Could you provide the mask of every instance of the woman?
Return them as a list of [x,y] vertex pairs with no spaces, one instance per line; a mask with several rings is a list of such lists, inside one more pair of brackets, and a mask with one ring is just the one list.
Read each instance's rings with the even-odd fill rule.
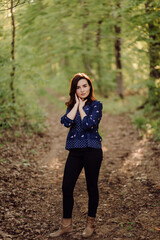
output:
[[61,119],[61,123],[66,127],[70,128],[67,138],[66,144],[66,148],[69,152],[65,167],[63,179],[62,192],[63,190],[63,216],[61,228],[57,231],[49,235],[52,237],[56,237],[69,232],[72,230],[72,212],[74,203],[73,194],[74,189],[75,185],[80,173],[84,167],[87,186],[88,195],[89,199],[88,204],[88,214],[86,227],[82,234],[83,237],[88,237],[92,235],[95,229],[95,220],[99,199],[98,184],[98,180],[99,172],[102,160],[101,138],[98,132],[98,128],[102,115],[102,103],[96,100],[94,96],[92,83],[90,79],[86,74],[82,73],[77,73],[71,81],[70,92],[70,100],[66,103],[67,107],[66,113]]

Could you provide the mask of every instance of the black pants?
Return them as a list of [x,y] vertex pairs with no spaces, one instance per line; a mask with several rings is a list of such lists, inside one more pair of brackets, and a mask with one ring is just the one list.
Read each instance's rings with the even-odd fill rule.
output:
[[96,217],[96,215],[99,199],[98,184],[98,180],[99,172],[103,156],[102,149],[88,148],[85,148],[81,149],[74,149],[70,150],[66,163],[64,171],[62,190],[63,192],[63,218],[72,218],[72,213],[74,202],[73,193],[76,182],[83,167],[84,167],[86,179],[88,195],[89,198],[88,203],[88,216],[92,217]]

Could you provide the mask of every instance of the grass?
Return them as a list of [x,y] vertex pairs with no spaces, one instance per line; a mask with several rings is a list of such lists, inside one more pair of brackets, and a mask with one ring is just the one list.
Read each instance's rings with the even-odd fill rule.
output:
[[0,164],[3,163],[5,163],[9,161],[6,159],[0,159]]
[[[70,85],[70,81],[69,76],[67,76],[65,72],[62,72],[58,74],[53,76],[51,80],[50,76],[44,83],[38,91],[38,95],[41,96],[47,97],[47,98],[51,104],[52,103],[56,106],[61,109],[65,109],[65,105],[64,104],[65,100],[59,97],[65,97],[66,101],[69,97],[68,93]],[[144,100],[143,96],[138,94],[130,95],[125,96],[124,99],[119,98],[115,93],[116,92],[110,92],[109,97],[105,98],[97,94],[95,88],[95,94],[97,99],[100,100],[103,104],[103,112],[105,112],[109,114],[119,115],[127,112],[133,114],[136,110],[136,108],[142,104]]]
[[25,166],[29,166],[30,164],[27,159],[25,159],[20,163]]
[[35,155],[38,153],[33,149],[31,149],[30,152],[31,153]]
[[[96,95],[96,98],[102,102],[103,104],[103,112],[105,112],[109,114],[119,115],[120,114],[127,113],[131,113],[131,114],[135,112],[137,107],[141,105],[142,104],[144,99],[143,96],[137,95],[126,96],[124,99],[121,99],[117,96],[113,94],[109,97],[107,98],[101,97],[103,96]],[[65,94],[61,94],[62,92],[54,92],[56,91],[53,86],[48,92],[47,88],[39,89],[38,94],[40,97],[43,96],[47,98],[49,102],[54,104],[57,107],[61,109],[65,109],[65,105],[64,103],[68,96],[67,95],[66,91],[63,90],[63,93]]]
[[[141,117],[140,112],[141,111],[137,111],[137,107],[139,107],[143,103],[145,99],[143,95],[136,94],[134,95],[128,95],[123,98],[125,99],[122,99],[113,93],[110,93],[110,96],[107,98],[105,98],[97,94],[96,93],[96,98],[102,102],[103,104],[103,113],[111,114],[114,115],[118,115],[128,113],[130,117],[133,124],[135,124],[137,129],[142,129],[145,131],[147,130],[142,128],[146,127],[146,120],[143,115]],[[54,81],[52,86],[51,84],[50,84],[38,90],[38,95],[39,97],[43,97],[49,101],[47,102],[52,104],[58,109],[56,110],[60,109],[64,111],[66,110],[65,102],[68,98],[68,90],[66,86],[65,85],[61,86],[65,88],[61,89],[58,90],[59,83],[54,84]]]
[[96,99],[99,99],[103,104],[103,110],[104,112],[112,114],[117,115],[125,113],[133,113],[135,112],[137,107],[141,105],[143,101],[143,97],[139,95],[135,95],[127,96],[123,99],[121,99],[117,96],[116,95],[112,95],[108,98],[103,98],[100,96]]
[[55,108],[65,109],[65,100],[61,100],[57,93],[55,93],[54,89],[50,89],[49,91],[45,88],[42,89],[42,88],[38,90],[38,96],[41,97],[45,97],[48,101],[50,103],[54,105],[55,106],[57,107]]

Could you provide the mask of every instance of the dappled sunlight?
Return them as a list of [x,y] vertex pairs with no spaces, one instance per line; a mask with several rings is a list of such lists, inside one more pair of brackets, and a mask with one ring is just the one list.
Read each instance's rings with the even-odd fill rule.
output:
[[48,162],[48,163],[46,167],[50,169],[54,169],[58,170],[62,165],[62,163],[60,163],[59,159],[54,157],[52,157]]
[[106,146],[102,146],[102,148],[103,152],[107,152],[108,150],[108,148]]
[[[82,239],[82,233],[89,215],[94,217],[97,209],[96,228],[90,239],[125,240],[160,240],[160,133],[160,66],[159,62],[160,50],[159,38],[160,34],[159,15],[159,1],[144,0],[140,1],[74,1],[66,0],[58,1],[12,0],[8,1],[2,0],[0,6],[0,41],[1,45],[0,66],[0,83],[1,87],[0,102],[0,214],[0,240],[22,239],[27,240],[51,240],[57,228],[59,233],[67,233],[54,239]],[[69,150],[77,147],[83,149],[83,153],[76,149],[72,156],[81,161],[84,166],[75,184],[74,200],[70,198],[72,194],[72,181],[64,179]],[[62,221],[65,210],[65,198],[70,209],[74,202],[73,217],[73,229],[69,233],[66,221]],[[77,162],[69,166],[71,171],[69,177],[76,175],[76,171],[73,165],[78,166]],[[93,154],[99,154],[95,162]],[[68,217],[71,212],[67,209],[66,213]],[[95,148],[88,151],[85,147]],[[87,158],[80,157],[86,153]]]
[[122,167],[120,169],[121,172],[124,173],[125,173],[132,170],[133,172],[138,166],[142,165],[142,163],[145,151],[144,146],[144,145],[147,140],[145,139],[142,140],[138,142],[133,146],[133,150],[125,160]]
[[[136,154],[135,152],[132,156],[131,155],[129,159],[125,160],[125,161],[122,168],[121,167],[121,171],[123,171],[123,172],[127,170],[132,169],[134,167],[136,167],[141,164],[141,160],[143,155],[141,154],[143,153],[138,152]],[[141,151],[143,149],[137,149]]]

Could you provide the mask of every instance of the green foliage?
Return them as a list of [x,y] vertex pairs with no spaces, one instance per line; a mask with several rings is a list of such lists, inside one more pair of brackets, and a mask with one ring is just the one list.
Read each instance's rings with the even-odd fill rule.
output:
[[35,155],[38,153],[33,149],[31,149],[30,152],[31,153]]
[[147,85],[149,89],[149,94],[148,98],[150,107],[152,107],[156,110],[159,110],[160,108],[160,79],[158,79],[154,81],[152,80],[154,79],[149,79],[147,83]]
[[0,159],[0,164],[8,162],[8,160],[3,158],[4,159]]
[[25,166],[29,166],[30,164],[27,159],[25,159],[20,163]]
[[150,104],[150,102],[147,104],[146,104],[143,110],[140,110],[134,113],[134,114],[132,117],[132,122],[136,125],[137,129],[141,129],[143,131],[143,135],[153,136],[156,139],[154,140],[160,141],[160,115],[159,111],[155,110],[153,105]]
[[108,113],[115,114],[121,114],[126,113],[126,112],[131,114],[135,111],[138,106],[142,104],[144,97],[137,94],[137,95],[130,96],[126,96],[124,99],[120,99],[118,96],[112,95],[108,98],[101,98],[99,95],[98,99],[100,99],[103,103],[103,110]]
[[135,223],[133,222],[128,222],[126,223],[120,223],[120,227],[122,228],[126,227],[127,232],[128,231],[132,231],[135,225]]
[[[52,3],[48,1],[44,1],[43,3],[39,2],[32,3],[19,14],[18,19],[20,23],[19,28],[20,40],[23,36],[23,42],[20,43],[24,50],[27,49],[28,42],[32,51],[32,57],[34,54],[34,63],[31,59],[32,69],[36,65],[42,66],[39,69],[41,77],[40,78],[48,84],[51,78],[54,84],[57,78],[58,77],[59,80],[61,75],[65,75],[66,83],[77,72],[87,72],[90,74],[84,63],[84,59],[86,59],[96,78],[95,85],[101,84],[103,89],[103,94],[108,95],[109,91],[115,89],[115,67],[114,44],[114,27],[118,11],[112,4],[101,1],[94,3],[88,0],[86,4],[75,4],[68,1]],[[138,80],[146,80],[146,71],[142,71],[148,63],[145,51],[142,58],[139,48],[135,55],[135,47],[131,52],[130,45],[128,48],[128,41],[133,39],[127,34],[128,30],[128,20],[127,21],[122,34],[123,42],[123,52],[122,57],[125,70],[125,85],[138,84]],[[99,20],[102,20],[101,29],[101,40],[98,50],[96,47],[97,32]],[[99,61],[101,66],[101,75],[99,75],[98,68]],[[127,13],[125,11],[125,6],[122,5],[122,15]],[[139,61],[139,59],[143,59],[144,66]],[[83,24],[87,24],[87,28],[83,29]],[[146,47],[145,44],[142,44],[142,49]],[[135,57],[134,64],[133,63],[133,57]],[[65,5],[67,9],[63,9]],[[134,67],[138,65],[138,69]],[[146,58],[146,64],[144,61]]]
[[141,129],[145,131],[146,131],[147,127],[146,128],[147,121],[146,123],[146,118],[142,115],[143,116],[134,117],[132,121],[136,126],[137,129]]

